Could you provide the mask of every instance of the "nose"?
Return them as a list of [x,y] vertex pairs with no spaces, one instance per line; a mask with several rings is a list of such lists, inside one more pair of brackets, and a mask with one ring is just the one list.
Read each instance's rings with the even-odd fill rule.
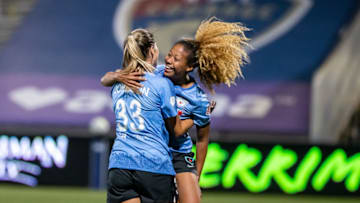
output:
[[165,56],[165,62],[166,64],[170,64],[171,62],[171,56],[170,58],[167,54],[167,56]]

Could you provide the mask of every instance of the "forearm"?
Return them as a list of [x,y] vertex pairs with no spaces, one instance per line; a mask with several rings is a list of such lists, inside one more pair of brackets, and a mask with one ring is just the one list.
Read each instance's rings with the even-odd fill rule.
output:
[[107,72],[101,79],[101,84],[104,86],[112,86],[115,82],[116,84],[115,73],[115,72]]
[[192,119],[189,119],[181,120],[179,115],[177,116],[176,117],[176,122],[175,126],[174,131],[176,137],[184,135],[193,125],[193,123],[194,123]]
[[204,142],[197,142],[196,145],[196,163],[197,171],[200,178],[201,174],[204,164],[207,153],[208,143],[208,141]]
[[193,120],[189,119],[183,120],[181,120],[178,114],[176,117],[172,117],[165,119],[165,125],[168,131],[170,136],[173,136],[178,137],[186,133],[187,132],[189,128],[191,128],[193,124]]
[[209,125],[203,128],[197,127],[197,132],[196,151],[196,163],[197,171],[200,179],[201,174],[204,164],[206,158],[209,140],[210,127]]

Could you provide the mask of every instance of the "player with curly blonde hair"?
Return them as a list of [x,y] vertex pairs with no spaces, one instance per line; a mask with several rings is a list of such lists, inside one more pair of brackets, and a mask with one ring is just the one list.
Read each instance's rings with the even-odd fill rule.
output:
[[213,91],[212,85],[225,84],[230,87],[238,76],[243,77],[241,68],[248,60],[246,49],[249,45],[248,43],[249,39],[245,35],[245,31],[250,30],[239,23],[233,23],[223,22],[213,17],[206,21],[203,21],[196,32],[195,39],[183,39],[175,43],[173,47],[177,45],[183,45],[186,50],[190,52],[187,57],[189,67],[199,67],[198,72],[201,82],[206,85],[206,87]]
[[183,39],[176,42],[169,52],[165,59],[164,76],[170,78],[175,85],[177,100],[187,105],[182,106],[178,104],[178,111],[182,112],[181,119],[193,118],[197,130],[196,155],[196,164],[190,164],[190,160],[194,163],[192,157],[195,155],[191,152],[192,146],[191,138],[188,133],[174,141],[171,146],[173,157],[173,163],[176,173],[176,179],[180,202],[200,202],[201,193],[198,184],[198,178],[200,177],[206,156],[210,130],[210,111],[211,106],[205,94],[189,74],[197,67],[200,80],[211,92],[214,92],[213,85],[224,84],[231,86],[238,77],[243,77],[241,68],[248,60],[247,50],[249,40],[245,35],[245,31],[250,30],[239,23],[224,22],[215,18],[211,18],[202,22],[198,28],[194,39]]

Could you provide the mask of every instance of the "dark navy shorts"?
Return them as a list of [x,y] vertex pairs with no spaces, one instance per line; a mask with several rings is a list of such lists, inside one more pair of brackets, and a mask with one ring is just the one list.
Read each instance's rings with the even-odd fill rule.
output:
[[193,152],[187,153],[172,152],[173,160],[172,159],[174,169],[176,173],[189,172],[191,172],[197,175],[196,162],[194,158],[194,154]]
[[170,175],[160,174],[136,170],[119,169],[115,168],[109,170],[108,176],[107,189],[107,203],[119,203],[130,199],[139,197],[142,203],[167,203],[172,202],[175,192],[174,180],[174,176]]

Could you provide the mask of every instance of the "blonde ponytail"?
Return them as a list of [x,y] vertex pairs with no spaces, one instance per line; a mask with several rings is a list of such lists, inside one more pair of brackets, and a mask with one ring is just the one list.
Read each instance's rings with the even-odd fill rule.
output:
[[129,73],[139,71],[151,72],[155,69],[152,65],[145,61],[149,50],[155,43],[154,39],[152,34],[146,30],[142,29],[136,29],[130,33],[125,41],[124,46],[123,63],[123,67],[124,73]]

